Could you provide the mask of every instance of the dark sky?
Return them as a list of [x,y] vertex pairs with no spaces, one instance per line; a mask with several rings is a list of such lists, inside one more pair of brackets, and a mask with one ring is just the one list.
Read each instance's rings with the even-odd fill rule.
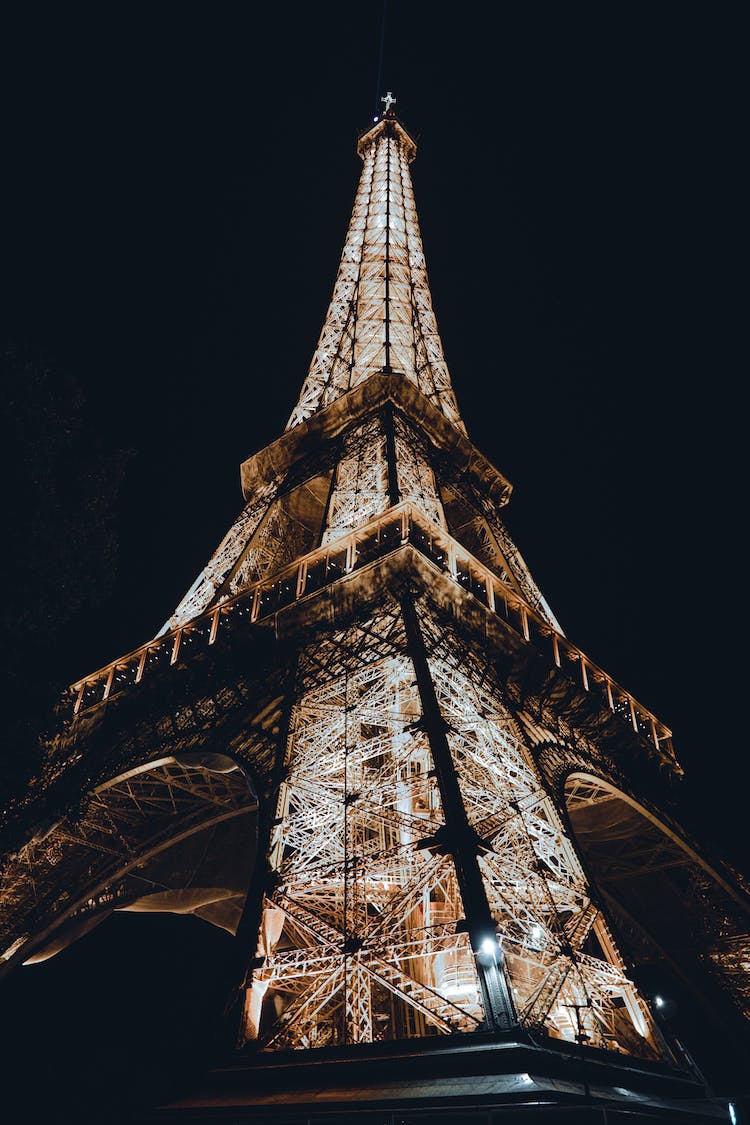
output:
[[[420,139],[413,175],[437,316],[458,399],[472,440],[516,485],[507,523],[569,637],[673,728],[693,807],[705,802],[707,832],[742,858],[748,774],[742,652],[735,647],[745,626],[742,556],[744,433],[739,315],[745,269],[742,99],[733,47],[738,35],[725,12],[690,5],[542,6],[441,5],[390,0],[381,90],[393,89],[401,117]],[[331,4],[214,8],[157,6],[32,15],[3,34],[3,312],[6,338],[37,346],[85,387],[88,423],[106,447],[134,449],[118,507],[120,560],[113,596],[78,622],[68,665],[71,680],[153,636],[208,557],[241,505],[237,464],[280,434],[300,389],[330,296],[360,167],[353,146],[374,109],[381,6]]]

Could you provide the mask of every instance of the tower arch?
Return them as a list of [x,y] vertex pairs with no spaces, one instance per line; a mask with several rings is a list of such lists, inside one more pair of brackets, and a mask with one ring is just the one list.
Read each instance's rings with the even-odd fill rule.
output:
[[4,873],[3,913],[13,912],[12,939],[3,951],[0,974],[21,963],[28,966],[49,959],[105,921],[114,911],[190,913],[234,934],[238,927],[255,861],[258,801],[254,784],[247,770],[231,756],[207,749],[157,757],[120,772],[92,788],[75,807],[33,835],[8,862]]
[[592,880],[640,966],[660,963],[676,976],[720,1034],[726,1034],[728,1026],[742,1028],[741,1017],[750,1015],[750,909],[738,875],[724,864],[715,863],[674,824],[632,794],[595,774],[573,769],[562,782],[563,802],[574,840]]

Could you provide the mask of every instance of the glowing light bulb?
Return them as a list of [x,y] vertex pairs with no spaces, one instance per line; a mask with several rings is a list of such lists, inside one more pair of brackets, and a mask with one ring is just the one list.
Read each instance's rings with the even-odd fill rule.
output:
[[657,995],[654,998],[655,1007],[659,1009],[663,1007],[665,1002],[661,996]]

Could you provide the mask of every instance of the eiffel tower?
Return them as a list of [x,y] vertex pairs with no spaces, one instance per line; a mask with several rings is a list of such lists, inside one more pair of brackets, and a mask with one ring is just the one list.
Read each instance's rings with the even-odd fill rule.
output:
[[532,1120],[589,1120],[614,1120],[724,1121],[690,1055],[671,1033],[639,978],[646,966],[664,961],[690,992],[705,1026],[739,1057],[747,1049],[750,1002],[750,898],[739,874],[691,839],[665,810],[680,770],[669,729],[565,636],[502,522],[512,485],[469,441],[451,383],[432,305],[410,173],[417,146],[387,96],[384,111],[358,139],[362,170],[330,305],[298,402],[281,437],[240,466],[245,507],[162,630],[149,642],[76,683],[61,701],[40,774],[8,819],[0,904],[0,972],[47,959],[118,911],[189,912],[236,935],[237,987],[230,1013],[237,1039],[231,1061],[208,1077],[200,1094],[160,1110],[155,1119],[241,1120],[250,1122],[397,1121],[493,1121],[526,1111]]

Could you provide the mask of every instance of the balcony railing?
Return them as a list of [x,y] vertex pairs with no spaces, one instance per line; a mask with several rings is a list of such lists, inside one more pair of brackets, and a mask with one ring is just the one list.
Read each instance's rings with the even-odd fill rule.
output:
[[520,636],[548,657],[587,693],[649,743],[672,766],[676,765],[671,740],[671,731],[583,653],[534,612],[521,596],[410,503],[402,503],[334,542],[311,552],[269,580],[259,582],[177,629],[159,637],[76,683],[70,689],[74,715],[141,683],[158,668],[173,665],[248,622],[261,620],[410,543],[432,564],[513,627]]

